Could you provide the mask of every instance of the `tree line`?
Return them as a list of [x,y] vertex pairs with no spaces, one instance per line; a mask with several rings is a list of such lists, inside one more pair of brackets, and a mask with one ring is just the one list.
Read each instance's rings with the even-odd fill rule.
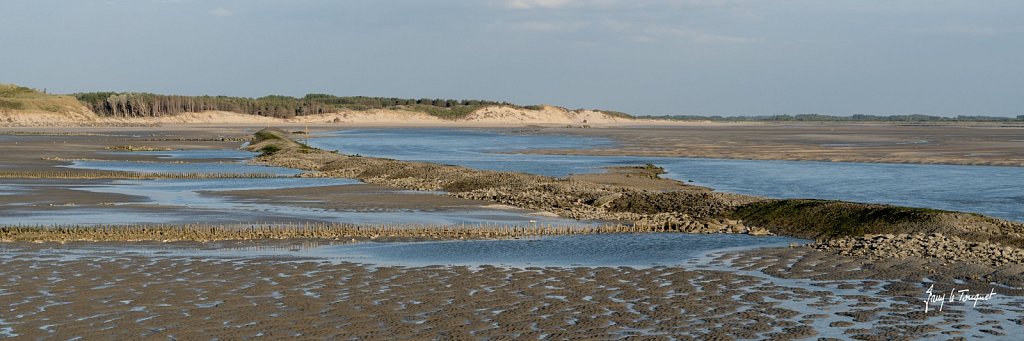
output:
[[456,118],[464,116],[481,107],[497,105],[531,109],[540,108],[536,106],[521,107],[507,102],[476,100],[431,99],[412,99],[358,96],[344,97],[322,94],[309,94],[301,98],[276,95],[254,98],[219,96],[184,96],[143,93],[92,92],[74,94],[75,97],[99,115],[118,117],[156,117],[191,112],[214,111],[228,111],[269,117],[282,118],[327,113],[342,110],[401,109],[426,113],[444,118]]

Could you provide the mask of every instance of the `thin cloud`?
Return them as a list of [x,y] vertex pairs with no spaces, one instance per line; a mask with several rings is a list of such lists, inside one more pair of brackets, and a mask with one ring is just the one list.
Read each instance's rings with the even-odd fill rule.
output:
[[700,44],[743,44],[754,43],[763,41],[762,39],[712,33],[692,28],[669,27],[665,26],[651,26],[638,23],[610,20],[589,22],[585,21],[564,22],[560,21],[524,21],[507,24],[502,27],[506,29],[525,32],[562,33],[569,32],[584,32],[627,40],[639,43],[649,43],[661,41],[682,40]]
[[981,36],[992,36],[1004,33],[1007,31],[996,28],[985,26],[957,25],[949,25],[947,26],[926,28],[916,29],[915,31],[919,33],[964,35]]
[[227,17],[232,15],[233,13],[229,10],[222,7],[218,7],[210,10],[209,13],[214,16],[219,17]]
[[503,7],[511,9],[557,9],[569,7],[590,8],[605,8],[609,9],[622,8],[651,8],[656,7],[682,9],[696,9],[730,7],[736,4],[738,0],[500,0],[499,2]]
[[654,39],[650,36],[663,36],[683,38],[692,42],[700,44],[724,43],[731,44],[740,44],[760,42],[761,39],[742,37],[709,33],[691,29],[681,28],[652,28],[647,30],[647,39]]
[[545,21],[529,21],[525,22],[521,22],[510,25],[512,29],[521,31],[538,32],[573,32],[581,30],[586,25],[582,23],[547,22]]
[[578,2],[575,0],[505,0],[503,5],[507,8],[516,9],[552,8],[560,8],[568,6]]

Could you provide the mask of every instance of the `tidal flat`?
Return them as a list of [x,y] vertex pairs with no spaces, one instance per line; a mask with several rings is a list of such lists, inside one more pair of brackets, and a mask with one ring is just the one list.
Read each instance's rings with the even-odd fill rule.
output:
[[608,139],[615,141],[616,145],[587,149],[575,149],[553,146],[540,153],[553,154],[656,156],[734,159],[745,160],[774,160],[877,163],[966,165],[1024,166],[1024,126],[1017,123],[878,123],[782,122],[744,122],[728,123],[693,122],[674,125],[630,126],[609,127],[602,129],[587,129],[556,127],[536,127],[536,133]]
[[[883,258],[862,254],[841,255],[827,248],[803,246],[813,240],[733,234],[648,234],[635,235],[519,236],[519,240],[430,241],[420,238],[359,236],[355,238],[176,242],[145,241],[133,242],[0,242],[0,307],[0,335],[24,338],[373,338],[501,339],[505,338],[792,339],[939,339],[958,338],[1012,339],[1022,328],[1024,268],[1018,264],[995,266],[971,259],[949,260],[923,254]],[[246,153],[235,150],[259,127],[195,129],[122,128],[79,135],[2,135],[27,148],[0,156],[0,170],[42,172],[57,169],[81,175],[82,179],[0,179],[0,210],[10,213],[30,208],[75,222],[126,215],[121,210],[156,213],[180,223],[187,221],[216,224],[351,222],[338,212],[384,213],[426,223],[434,213],[465,217],[467,210],[495,209],[502,214],[477,216],[476,221],[531,226],[554,217],[542,210],[509,208],[485,199],[463,198],[436,191],[418,191],[311,175],[244,180],[254,185],[217,187],[221,179],[91,179],[97,170],[67,167],[88,162],[128,162],[161,172],[163,163],[186,168],[191,163],[236,165]],[[463,154],[469,160],[526,167],[604,186],[640,186],[645,191],[711,191],[679,181],[667,184],[644,173],[592,174],[613,167],[643,166],[646,156],[601,163],[528,163],[500,160],[510,149],[506,146],[488,152]],[[928,288],[945,291],[969,289],[971,293],[998,293],[988,302],[951,302],[940,311],[923,312]],[[529,145],[531,131],[471,129],[467,133],[516,137],[511,147]],[[618,142],[599,139],[547,145],[577,148]],[[380,157],[349,145],[331,149]],[[431,162],[459,164],[440,152]],[[303,137],[312,144],[336,132]],[[1021,194],[1010,191],[1003,198],[1012,201]],[[113,150],[128,145],[142,152]],[[515,259],[525,254],[546,259]],[[520,148],[515,153],[533,153],[532,148]],[[666,175],[687,174],[684,168]],[[133,217],[119,223],[141,222]]]
[[503,339],[611,339],[626,338],[663,339],[913,339],[960,338],[1011,339],[1022,330],[1024,301],[1019,292],[998,287],[999,296],[975,306],[965,302],[949,303],[940,311],[923,312],[926,286],[988,293],[989,286],[958,284],[956,269],[936,273],[923,261],[870,262],[803,249],[789,248],[712,253],[669,266],[642,267],[564,266],[553,267],[461,266],[376,266],[301,255],[302,245],[274,244],[219,245],[228,249],[218,253],[215,246],[136,245],[132,246],[8,244],[0,255],[0,300],[5,308],[0,316],[0,331],[22,338],[289,338],[312,339],[360,338]]

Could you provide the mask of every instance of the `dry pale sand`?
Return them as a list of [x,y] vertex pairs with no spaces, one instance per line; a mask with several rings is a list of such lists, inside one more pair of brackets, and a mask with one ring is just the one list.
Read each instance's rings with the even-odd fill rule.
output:
[[459,120],[446,120],[420,112],[386,109],[376,109],[363,111],[343,110],[338,112],[294,117],[289,119],[282,119],[230,112],[216,111],[185,113],[170,116],[147,118],[100,117],[89,111],[61,113],[6,111],[0,112],[0,127],[66,127],[89,126],[146,126],[169,125],[272,125],[295,124],[367,124],[412,125],[473,126],[514,126],[526,124],[567,125],[595,125],[639,122],[608,115],[599,111],[587,110],[573,110],[552,106],[544,106],[539,110],[531,110],[500,106],[488,106],[480,109]]
[[536,152],[547,154],[663,156],[772,160],[804,160],[827,161],[981,165],[1024,166],[1024,126],[1005,126],[994,124],[963,124],[917,125],[831,123],[697,123],[689,124],[625,127],[621,126],[596,129],[536,128],[535,133],[580,135],[613,138],[619,146],[584,150],[545,150]]

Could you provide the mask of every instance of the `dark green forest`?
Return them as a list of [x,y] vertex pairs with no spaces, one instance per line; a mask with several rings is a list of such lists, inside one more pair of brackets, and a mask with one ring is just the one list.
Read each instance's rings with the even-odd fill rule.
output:
[[340,110],[401,109],[425,113],[447,119],[454,119],[462,117],[481,107],[499,105],[530,109],[539,109],[538,105],[524,107],[505,102],[472,100],[434,99],[411,99],[357,96],[353,97],[342,97],[324,94],[309,94],[301,98],[275,95],[256,98],[217,96],[184,96],[137,93],[93,92],[73,94],[78,99],[99,115],[118,117],[155,117],[190,112],[215,111],[226,111],[280,118],[291,118],[297,116],[334,112]]

